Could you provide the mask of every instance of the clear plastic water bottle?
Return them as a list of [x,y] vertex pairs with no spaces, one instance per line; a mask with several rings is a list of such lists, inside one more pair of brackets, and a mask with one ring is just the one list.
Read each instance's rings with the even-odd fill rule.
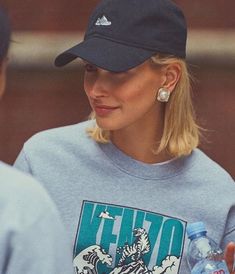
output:
[[207,233],[205,226],[203,222],[195,222],[197,223],[188,224],[187,229],[187,234],[190,241],[188,248],[187,255],[187,259],[189,266],[191,270],[191,274],[229,274],[229,272],[226,263],[223,258],[223,253],[217,243],[206,235]]

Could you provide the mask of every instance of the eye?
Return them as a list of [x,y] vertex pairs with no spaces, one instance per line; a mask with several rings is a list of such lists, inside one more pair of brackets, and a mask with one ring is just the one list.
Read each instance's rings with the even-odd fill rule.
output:
[[97,70],[96,66],[93,65],[88,63],[85,63],[84,66],[86,72],[95,72]]

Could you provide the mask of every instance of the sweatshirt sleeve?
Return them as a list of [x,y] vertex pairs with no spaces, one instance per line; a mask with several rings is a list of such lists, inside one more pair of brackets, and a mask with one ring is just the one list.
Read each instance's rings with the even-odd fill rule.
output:
[[0,274],[70,274],[74,273],[72,263],[72,248],[56,207],[42,186],[31,177],[12,170],[10,179],[5,174],[0,187],[1,192],[0,195],[1,200],[0,217]]
[[27,159],[26,154],[24,150],[24,148],[23,148],[16,159],[15,164],[14,162],[14,167],[15,167],[20,170],[26,173],[31,174],[32,174],[32,170],[31,170],[29,161]]
[[11,244],[12,246],[8,263],[6,274],[43,274],[73,274],[72,263],[72,255],[68,243],[65,238],[65,233],[60,222],[58,220],[57,216],[53,215],[48,207],[48,212],[38,220],[35,221],[31,226],[24,229],[13,236]]

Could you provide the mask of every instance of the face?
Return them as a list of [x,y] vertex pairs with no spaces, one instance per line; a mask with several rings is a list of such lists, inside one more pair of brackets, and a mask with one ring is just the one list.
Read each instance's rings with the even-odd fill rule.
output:
[[133,126],[134,125],[144,125],[149,119],[154,121],[158,113],[159,104],[156,101],[156,92],[162,85],[164,81],[163,73],[160,68],[156,68],[150,61],[146,61],[146,62],[136,67],[125,72],[117,73],[112,72],[101,69],[91,64],[85,62],[84,88],[91,106],[96,115],[97,124],[103,129],[114,131]]

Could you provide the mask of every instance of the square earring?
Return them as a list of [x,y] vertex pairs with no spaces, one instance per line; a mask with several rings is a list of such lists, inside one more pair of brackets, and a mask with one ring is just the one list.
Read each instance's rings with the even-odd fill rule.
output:
[[170,95],[170,91],[165,88],[160,88],[157,93],[157,100],[161,102],[168,102]]

